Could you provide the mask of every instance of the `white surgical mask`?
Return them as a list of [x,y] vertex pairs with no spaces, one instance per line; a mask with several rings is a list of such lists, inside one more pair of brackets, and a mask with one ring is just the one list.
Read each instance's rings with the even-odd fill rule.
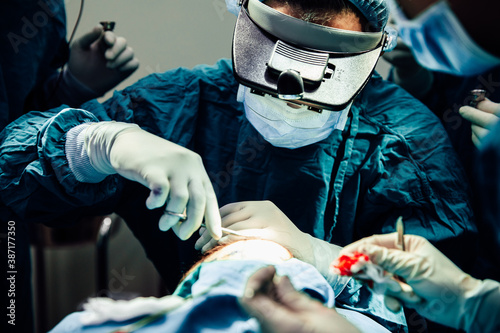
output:
[[472,40],[445,0],[438,1],[412,20],[408,19],[394,0],[389,0],[388,3],[399,30],[399,35],[405,44],[409,45],[417,61],[426,68],[459,76],[469,76],[481,74],[500,64],[500,58],[494,56],[484,50]]
[[261,135],[270,143],[274,146],[292,149],[301,147],[318,142],[326,138],[332,133],[334,129],[344,129],[352,102],[343,111],[324,111],[320,113],[313,111],[307,109],[306,105],[296,109],[287,105],[287,102],[268,95],[263,96],[252,93],[250,88],[240,85],[238,92],[238,101],[244,103],[245,114],[248,120]]

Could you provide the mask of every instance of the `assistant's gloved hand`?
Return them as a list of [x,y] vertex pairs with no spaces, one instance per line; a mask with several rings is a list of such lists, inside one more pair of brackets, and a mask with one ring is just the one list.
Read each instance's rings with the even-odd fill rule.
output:
[[67,69],[78,81],[93,91],[99,96],[104,94],[132,74],[139,67],[139,61],[135,58],[132,48],[128,46],[125,38],[116,36],[112,31],[103,31],[102,26],[96,26],[93,30],[74,41],[70,47],[70,56]]
[[479,148],[484,137],[488,134],[491,129],[500,119],[500,104],[492,102],[488,99],[485,99],[477,104],[476,108],[469,106],[464,106],[459,109],[460,115],[465,119],[471,122],[472,136],[472,140],[475,146]]
[[[478,316],[484,315],[485,309],[480,313],[482,298],[487,297],[492,290],[491,286],[466,274],[424,238],[419,236],[405,234],[404,239],[406,251],[401,251],[397,244],[397,233],[381,235],[376,235],[362,239],[347,246],[341,251],[341,255],[354,253],[356,251],[368,255],[371,261],[379,265],[387,271],[403,278],[413,289],[415,293],[424,300],[419,303],[405,303],[406,306],[413,308],[421,315],[433,321],[458,329],[469,330],[474,322],[478,320]],[[398,294],[388,291],[390,297],[398,298]]]
[[262,332],[283,333],[307,333],[311,332],[322,333],[343,332],[341,333],[360,332],[333,309],[326,307],[321,303],[305,294],[295,290],[288,277],[276,275],[276,270],[272,265],[260,269],[250,277],[245,288],[244,296],[239,301],[243,309],[258,320],[261,326]]
[[[228,204],[221,208],[220,212],[222,220],[222,226],[237,231],[249,237],[256,237],[263,239],[270,240],[282,245],[292,253],[294,257],[311,264],[317,268],[323,275],[329,278],[329,264],[338,256],[341,247],[325,242],[299,230],[293,223],[275,204],[270,201],[249,201]],[[204,252],[214,247],[215,245],[233,241],[241,236],[227,235],[223,237],[218,241],[211,238],[209,233],[200,229],[201,237],[197,241],[195,245],[195,249],[200,249]]]
[[[209,178],[199,155],[185,148],[140,129],[137,125],[115,122],[102,122],[93,124],[83,131],[86,152],[92,165],[97,171],[103,174],[110,174],[117,173],[126,178],[138,182],[152,190],[146,202],[147,208],[152,209],[161,207],[167,202],[166,211],[159,221],[159,227],[163,232],[171,228],[180,239],[187,239],[200,227],[203,218],[212,237],[218,239],[221,235],[221,223],[216,196]],[[167,214],[167,211],[182,214],[185,210],[188,220],[182,222],[178,216]]]

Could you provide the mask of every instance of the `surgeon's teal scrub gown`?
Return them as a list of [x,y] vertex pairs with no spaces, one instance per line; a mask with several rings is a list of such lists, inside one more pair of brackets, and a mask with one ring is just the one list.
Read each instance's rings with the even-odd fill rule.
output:
[[149,189],[114,175],[97,184],[79,183],[69,168],[65,153],[66,133],[79,123],[112,120],[137,123],[144,129],[200,153],[221,205],[244,200],[271,200],[303,231],[338,245],[345,245],[370,234],[394,232],[396,218],[403,216],[406,232],[426,237],[447,255],[463,267],[474,252],[463,244],[474,244],[476,231],[463,170],[440,122],[426,107],[397,86],[384,80],[376,72],[354,103],[345,131],[336,130],[325,140],[297,149],[276,148],[267,143],[245,118],[242,105],[235,100],[238,86],[233,76],[230,60],[222,60],[213,66],[198,66],[193,69],[180,68],[163,73],[150,75],[101,104],[94,100],[85,104],[79,109],[56,108],[51,112],[31,113],[17,120],[0,135],[0,193],[2,204],[9,207],[19,221],[55,221],[66,225],[74,214],[100,214],[115,211],[124,218],[169,286],[174,286],[179,278],[177,249],[181,266],[192,264],[192,242],[178,242],[171,232],[163,233],[158,228],[158,221],[164,209],[149,211],[144,205]]

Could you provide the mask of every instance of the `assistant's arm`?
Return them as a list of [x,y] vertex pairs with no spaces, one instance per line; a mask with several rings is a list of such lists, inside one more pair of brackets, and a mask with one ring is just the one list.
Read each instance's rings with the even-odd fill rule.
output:
[[[401,251],[397,242],[396,232],[391,234],[376,235],[365,238],[347,246],[342,250],[341,254],[351,254],[357,251],[368,255],[373,262],[379,265],[387,271],[403,278],[421,298],[417,303],[408,300],[404,302],[407,306],[413,308],[423,316],[434,321],[458,329],[462,329],[468,332],[498,332],[500,328],[500,283],[492,280],[479,280],[474,278],[460,269],[423,237],[412,235],[404,235],[405,251]],[[404,300],[399,291],[389,290],[385,292],[391,297]]]

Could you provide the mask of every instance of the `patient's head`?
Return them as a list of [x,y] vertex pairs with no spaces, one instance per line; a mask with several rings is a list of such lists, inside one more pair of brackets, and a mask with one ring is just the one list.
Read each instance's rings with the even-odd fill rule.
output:
[[271,264],[285,261],[293,258],[291,252],[281,245],[273,241],[254,238],[247,238],[243,239],[239,239],[229,243],[219,245],[208,251],[204,254],[200,260],[194,264],[184,276],[183,279],[196,269],[200,264],[210,262],[226,260],[262,260]]

